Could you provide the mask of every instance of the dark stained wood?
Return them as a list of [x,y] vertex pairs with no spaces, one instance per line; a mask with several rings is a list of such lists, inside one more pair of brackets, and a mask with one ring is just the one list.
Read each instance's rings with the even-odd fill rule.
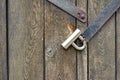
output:
[[9,80],[43,80],[43,37],[44,19],[44,7],[43,0],[9,0],[9,69],[10,67],[9,74]]
[[117,48],[117,80],[119,80],[120,78],[120,8],[117,13],[116,20],[117,18],[117,25],[116,23],[117,27],[116,30],[117,28],[117,35],[116,33],[117,40],[117,44],[116,42]]
[[[115,17],[113,16],[104,26],[97,34],[89,43],[89,80],[115,80]],[[111,0],[89,0],[88,7],[88,13],[89,17],[88,20],[90,24],[103,9]]]
[[7,75],[6,62],[6,1],[4,0],[0,0],[0,80],[7,80]]
[[[46,1],[45,16],[45,50],[46,70],[45,74],[46,72],[46,80],[76,80],[76,50],[71,47],[67,50],[65,50],[61,47],[61,43],[69,36],[69,30],[67,28],[67,24],[71,23],[74,24],[75,24],[75,19],[69,15],[67,14],[63,11],[51,4],[47,2]],[[73,3],[75,3],[75,1],[73,0],[69,0]]]
[[[77,70],[78,76],[78,80],[87,80],[87,47],[85,50],[81,51],[77,51]],[[87,0],[77,0],[77,5],[80,9],[81,7],[87,14]],[[87,23],[82,23],[79,21],[77,21],[77,26],[81,31],[82,32],[86,29],[87,25]],[[79,44],[79,43],[78,42],[78,44]]]

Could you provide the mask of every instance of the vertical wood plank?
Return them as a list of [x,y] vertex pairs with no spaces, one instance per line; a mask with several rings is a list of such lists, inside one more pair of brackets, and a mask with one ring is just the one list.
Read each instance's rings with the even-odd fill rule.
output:
[[[86,50],[81,51],[77,51],[77,70],[78,76],[78,80],[87,80],[87,48],[84,49]],[[87,13],[87,0],[77,0],[77,6],[81,8],[82,9]],[[87,23],[82,23],[79,21],[77,21],[77,26],[81,31],[82,33],[87,27]],[[79,44],[79,43],[78,42],[78,44]]]
[[[113,16],[104,26],[95,36],[89,43],[89,80],[115,80],[115,17]],[[88,20],[90,24],[96,17],[104,8],[111,0],[89,0],[88,6],[89,4],[88,11],[88,15],[89,17]]]
[[[45,15],[45,19],[46,23],[45,24],[45,57],[46,63],[45,61],[46,65],[46,80],[76,80],[76,53],[75,48],[74,50],[71,46],[68,50],[64,50],[61,46],[61,44],[67,37],[68,35],[69,37],[69,30],[67,28],[67,24],[71,23],[75,24],[75,19],[69,15],[65,13],[65,12],[54,6],[50,3],[46,2]],[[75,1],[75,0],[68,0],[71,1],[74,5]],[[60,4],[62,4],[61,2]]]
[[6,65],[6,1],[4,0],[0,0],[0,80],[7,80],[7,71],[6,68],[7,70]]
[[9,62],[10,68],[9,73],[10,79],[8,80],[42,80],[43,78],[43,36],[44,18],[43,20],[44,12],[43,0],[9,0]]
[[116,32],[117,30],[116,34],[117,33],[116,35],[117,41],[116,45],[117,47],[116,51],[117,49],[117,80],[119,80],[120,78],[120,8],[117,13],[116,20],[117,18],[117,20],[116,24],[117,22],[116,26],[117,24]]

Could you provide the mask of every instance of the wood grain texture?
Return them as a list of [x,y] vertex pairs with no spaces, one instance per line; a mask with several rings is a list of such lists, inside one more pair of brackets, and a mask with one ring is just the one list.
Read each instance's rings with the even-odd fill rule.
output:
[[[87,80],[87,48],[86,48],[82,51],[77,51],[77,70],[78,76],[78,80]],[[77,6],[82,9],[87,13],[87,0],[77,0]],[[79,21],[77,21],[77,26],[81,31],[82,33],[87,27],[87,23],[82,23]],[[78,46],[80,44],[78,41]]]
[[[104,26],[95,36],[89,43],[89,80],[115,80],[115,17],[113,16]],[[111,0],[89,0],[88,5],[88,13],[89,17],[88,20],[90,24],[103,9]]]
[[4,0],[0,0],[0,80],[7,80],[7,71],[6,68],[7,70],[6,65],[6,1]]
[[44,14],[44,7],[43,0],[9,0],[9,68],[10,66],[9,75],[9,80],[43,80],[43,36],[44,18],[43,20]]
[[[67,28],[67,24],[71,23],[75,25],[75,19],[61,10],[50,3],[46,2],[45,15],[45,50],[46,70],[45,75],[46,73],[46,80],[76,80],[76,50],[71,47],[67,50],[65,50],[61,47],[61,43],[69,36],[69,30]],[[70,1],[73,3],[75,3],[75,1],[73,0]]]
[[117,44],[117,50],[116,48],[117,52],[117,80],[119,80],[120,78],[120,8],[117,13],[116,20],[117,18],[116,26],[117,24],[117,26],[116,30],[117,28],[116,32],[117,30],[116,38],[117,36],[117,41],[116,46]]

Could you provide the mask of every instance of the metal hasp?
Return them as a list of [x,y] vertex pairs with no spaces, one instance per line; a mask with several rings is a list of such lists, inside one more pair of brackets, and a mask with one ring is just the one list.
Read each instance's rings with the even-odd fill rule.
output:
[[[86,30],[81,34],[80,35],[80,30],[78,29],[74,30],[76,31],[74,32],[73,33],[66,41],[62,43],[62,46],[66,49],[71,45],[78,50],[83,50],[85,47],[86,42],[88,42],[101,28],[107,21],[108,20],[109,20],[111,16],[115,13],[120,6],[120,0],[112,0],[101,13],[92,24],[90,24]],[[74,42],[78,37],[83,43],[83,47],[82,45],[83,48],[79,48],[76,44],[74,46]],[[81,36],[83,39],[80,39]]]
[[87,16],[85,12],[86,11],[84,11],[70,2],[66,0],[47,0],[52,3],[58,7],[65,11],[69,14],[73,16],[79,20],[83,22],[86,22],[87,20]]
[[90,24],[86,30],[82,33],[82,35],[86,40],[87,42],[100,30],[107,21],[108,20],[109,20],[112,15],[117,11],[120,6],[120,0],[112,0],[111,3],[109,3],[101,13],[92,24]]

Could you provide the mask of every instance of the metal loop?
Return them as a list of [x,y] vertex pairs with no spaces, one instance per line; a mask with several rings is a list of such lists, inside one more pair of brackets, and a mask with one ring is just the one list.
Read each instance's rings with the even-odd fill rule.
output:
[[81,47],[77,46],[73,41],[72,46],[78,50],[81,50],[85,49],[86,45],[86,43],[85,39],[81,36],[79,38],[83,43],[83,45]]

